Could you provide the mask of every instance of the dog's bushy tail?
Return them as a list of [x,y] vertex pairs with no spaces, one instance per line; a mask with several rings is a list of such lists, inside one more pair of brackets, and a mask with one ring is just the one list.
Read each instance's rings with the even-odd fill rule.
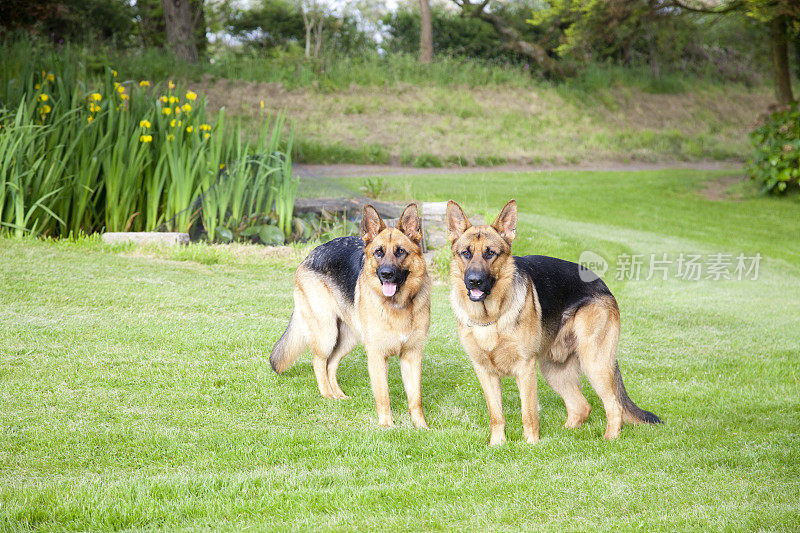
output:
[[616,392],[623,409],[623,414],[625,422],[638,423],[659,424],[663,422],[658,416],[637,406],[628,395],[624,385],[620,369],[616,362],[614,375]]
[[270,363],[272,368],[276,373],[280,374],[292,366],[292,365],[307,346],[306,329],[299,314],[295,311],[290,318],[288,326],[283,334],[275,345],[270,355]]

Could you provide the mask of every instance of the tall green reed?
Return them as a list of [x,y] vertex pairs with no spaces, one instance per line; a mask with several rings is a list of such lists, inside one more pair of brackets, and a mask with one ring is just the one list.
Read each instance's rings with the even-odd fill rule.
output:
[[[222,111],[214,122],[206,112],[204,98],[169,82],[166,87],[153,86],[147,81],[118,80],[117,73],[108,67],[95,82],[79,79],[87,74],[84,68],[48,51],[33,50],[30,62],[19,61],[19,50],[11,47],[16,52],[4,61],[0,74],[0,227],[18,234],[31,233],[57,236],[104,231],[171,229],[181,231],[206,231],[212,241],[218,225],[235,226],[255,214],[276,213],[287,237],[290,233],[296,181],[291,175],[291,134],[285,139],[283,114],[272,124],[269,116],[264,120],[257,144],[244,143],[240,124],[227,126]],[[46,60],[53,63],[41,68]]]

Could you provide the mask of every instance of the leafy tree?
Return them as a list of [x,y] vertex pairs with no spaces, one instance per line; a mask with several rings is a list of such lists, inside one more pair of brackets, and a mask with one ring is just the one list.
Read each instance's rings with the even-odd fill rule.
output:
[[[434,4],[431,11],[433,46],[434,55],[438,54],[497,60],[525,61],[523,57],[516,53],[502,48],[502,41],[490,23],[478,18],[461,16],[457,13]],[[387,15],[383,20],[388,38],[382,45],[391,52],[400,52],[412,55],[419,52],[420,40],[421,18],[418,10],[405,7]],[[506,10],[495,10],[512,25],[515,19],[522,22],[520,31],[526,38],[537,39],[540,34],[537,29],[524,24],[524,17],[522,9],[518,10],[510,8]]]
[[306,19],[309,23],[307,28],[304,21],[302,9],[299,3],[282,0],[263,0],[246,9],[232,9],[225,14],[225,29],[248,45],[259,49],[270,50],[300,43],[308,46],[308,57],[318,53],[317,60],[325,49],[330,53],[357,54],[376,49],[376,43],[360,28],[357,20],[352,12],[348,11],[339,16],[327,11],[321,22],[322,33],[317,34],[316,30],[319,26],[319,21],[312,15],[307,14]]
[[226,27],[227,31],[254,46],[263,49],[270,49],[279,47],[291,42],[301,42],[304,38],[304,25],[302,16],[297,6],[281,0],[267,0],[255,5],[249,9],[243,9],[235,10],[228,14]]
[[141,45],[145,47],[153,47],[164,48],[166,41],[166,34],[164,14],[162,9],[161,0],[137,0],[135,7],[136,12],[137,30],[138,37]]
[[97,39],[114,42],[122,45],[129,44],[133,31],[134,12],[128,0],[42,0],[35,2],[23,0],[3,0],[0,4],[0,28],[8,30],[24,30],[42,35],[57,41],[67,40],[74,41],[89,39]]
[[775,92],[778,103],[785,106],[790,104],[794,99],[791,84],[788,47],[793,35],[796,40],[800,31],[800,2],[796,0],[671,0],[671,5],[680,9],[696,12],[719,14],[744,13],[748,16],[763,23],[765,32],[768,33],[771,46],[771,54],[773,77]]
[[663,0],[551,0],[544,9],[536,10],[528,23],[543,28],[559,28],[559,32],[551,32],[548,47],[552,47],[559,56],[579,62],[610,59],[629,66],[642,58],[649,63],[655,77],[660,75],[662,62],[674,63],[691,40],[691,32],[687,30],[685,21],[673,12],[664,8]]
[[499,38],[501,49],[517,54],[534,63],[545,74],[552,77],[563,77],[565,73],[562,67],[551,55],[545,46],[538,40],[532,39],[525,35],[513,20],[503,16],[502,4],[497,2],[495,7],[500,7],[500,9],[492,9],[491,0],[485,0],[473,2],[469,0],[450,0],[460,8],[462,16],[480,19],[490,24]]

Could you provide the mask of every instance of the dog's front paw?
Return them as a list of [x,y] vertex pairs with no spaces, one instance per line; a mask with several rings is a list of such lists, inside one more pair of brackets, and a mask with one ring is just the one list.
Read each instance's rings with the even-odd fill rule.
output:
[[493,434],[490,438],[489,445],[493,447],[503,445],[506,441],[505,435],[497,435]]

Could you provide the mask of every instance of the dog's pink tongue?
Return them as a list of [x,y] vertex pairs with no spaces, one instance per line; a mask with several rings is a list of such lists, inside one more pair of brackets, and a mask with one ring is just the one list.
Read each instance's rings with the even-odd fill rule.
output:
[[384,296],[388,297],[392,297],[396,293],[397,285],[394,283],[392,283],[385,282],[382,284],[382,288]]
[[470,289],[469,293],[472,298],[479,298],[483,295],[483,291],[482,291],[478,289]]

